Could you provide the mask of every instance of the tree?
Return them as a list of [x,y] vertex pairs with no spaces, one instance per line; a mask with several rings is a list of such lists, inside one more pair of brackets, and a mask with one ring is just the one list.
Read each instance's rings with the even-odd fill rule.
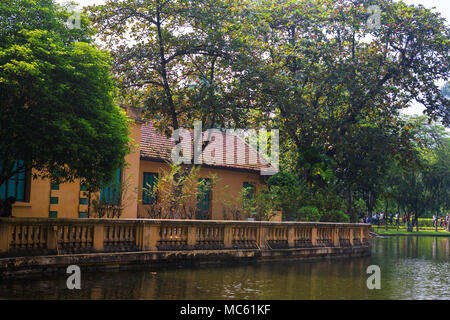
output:
[[97,49],[87,42],[92,33],[87,24],[87,19],[81,16],[80,29],[69,29],[65,24],[70,12],[48,0],[5,0],[0,7],[0,23],[6,23],[7,27],[0,32],[0,156],[1,162],[0,185],[16,174],[34,168],[37,176],[50,178],[57,182],[72,181],[77,178],[94,189],[112,178],[114,171],[124,163],[124,157],[129,151],[128,125],[124,111],[114,102],[114,86],[109,73],[110,67],[109,55]]
[[450,98],[450,82],[446,82],[441,89],[442,95],[447,96],[445,97]]
[[[259,100],[274,110],[274,121],[283,131],[282,136],[289,139],[295,146],[297,157],[296,168],[304,180],[316,185],[325,183],[318,171],[325,171],[323,165],[331,167],[341,181],[349,203],[347,211],[352,207],[352,195],[356,190],[371,196],[369,208],[376,198],[376,185],[382,184],[372,180],[382,176],[389,159],[399,153],[410,150],[407,126],[398,116],[398,110],[408,107],[414,99],[424,105],[427,114],[445,124],[450,124],[449,99],[442,95],[435,82],[449,77],[449,64],[450,30],[441,16],[421,6],[408,6],[402,2],[386,1],[330,1],[326,0],[308,1],[284,0],[257,2],[252,8],[255,13],[245,26],[244,32],[248,34],[261,63],[257,65],[262,80]],[[371,28],[367,22],[370,15],[366,8],[372,4],[379,5],[382,13],[379,28]]]
[[[443,127],[431,122],[429,118],[421,116],[422,117],[413,117],[407,120],[411,133],[416,153],[409,166],[400,166],[399,157],[392,163],[391,168],[387,173],[384,186],[385,190],[393,190],[389,197],[397,203],[399,207],[403,208],[409,220],[411,213],[414,213],[417,230],[419,229],[418,218],[428,213],[431,213],[437,216],[449,209],[450,176],[449,149],[449,140],[448,135]],[[410,232],[412,228],[410,224],[409,228]]]
[[99,32],[103,45],[113,53],[113,71],[120,84],[125,101],[132,101],[143,108],[159,130],[169,136],[172,131],[181,127],[192,128],[194,120],[201,120],[205,129],[246,122],[246,110],[251,109],[248,86],[242,87],[246,79],[247,65],[252,62],[244,43],[233,36],[233,30],[238,21],[233,13],[232,2],[216,0],[200,0],[196,1],[174,0],[165,1],[157,0],[142,1],[126,0],[122,1],[108,1],[103,5],[95,5],[88,8],[91,20]]

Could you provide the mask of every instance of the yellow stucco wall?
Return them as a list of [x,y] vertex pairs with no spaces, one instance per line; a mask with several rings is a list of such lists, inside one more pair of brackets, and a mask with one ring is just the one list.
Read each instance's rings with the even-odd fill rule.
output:
[[141,124],[136,122],[131,128],[132,147],[132,152],[125,157],[126,165],[123,171],[122,180],[126,186],[126,193],[122,200],[122,204],[124,205],[124,209],[122,213],[122,218],[137,218],[138,200],[138,190],[140,171],[139,172],[140,162],[140,156],[139,145],[141,134]]
[[[59,190],[51,190],[50,180],[40,179],[30,180],[29,197],[29,202],[17,202],[13,207],[13,216],[20,217],[49,217],[49,211],[57,211],[57,216],[67,218],[77,218],[80,212],[87,212],[87,205],[80,205],[80,197],[87,197],[87,193],[80,191],[80,182],[67,183],[59,185]],[[148,172],[159,173],[163,170],[169,170],[169,165],[163,162],[147,161],[140,159],[139,144],[141,133],[141,123],[137,122],[130,126],[132,142],[132,151],[125,159],[127,164],[123,171],[122,180],[126,186],[126,193],[122,199],[123,209],[121,218],[134,218],[145,216],[146,206],[142,205],[143,173]],[[254,183],[257,190],[264,186],[259,174],[239,171],[207,168],[201,168],[200,177],[207,178],[212,174],[218,175],[219,180],[211,192],[211,219],[223,219],[223,200],[236,198],[242,189],[244,182]],[[58,197],[58,204],[50,204],[51,196]],[[95,198],[94,194],[91,199]]]
[[[79,212],[87,212],[87,205],[80,205],[80,197],[87,198],[87,193],[80,191],[80,181],[77,180],[72,183],[68,183],[60,184],[59,190],[51,190],[51,185],[48,179],[31,179],[28,189],[29,195],[29,201],[25,202],[18,202],[13,205],[13,216],[18,217],[49,217],[49,211],[57,211],[57,216],[61,218],[79,218]],[[130,126],[132,144],[131,148],[132,152],[126,156],[125,160],[127,164],[123,171],[123,176],[129,185],[128,192],[123,201],[124,209],[121,217],[126,218],[137,218],[137,189],[139,178],[139,170],[140,156],[138,144],[140,140],[141,130],[141,125],[138,121]],[[50,197],[58,197],[58,204],[50,204]],[[91,200],[95,199],[95,195],[91,195]]]
[[13,206],[13,216],[20,217],[48,217],[49,211],[50,186],[50,182],[47,180],[37,179],[31,181],[31,185],[28,202],[17,202]]
[[[71,183],[67,183],[59,185],[59,190],[50,190],[50,181],[46,179],[39,179],[31,180],[31,187],[29,190],[29,202],[18,202],[13,205],[13,216],[18,217],[48,217],[50,211],[57,211],[60,218],[73,218],[78,217],[80,197],[80,185],[79,181]],[[50,197],[58,197],[58,204],[50,204]]]
[[[256,191],[266,186],[261,181],[261,176],[257,173],[252,173],[233,170],[229,170],[209,168],[201,168],[199,175],[202,178],[207,178],[214,174],[219,178],[211,193],[211,219],[216,220],[224,219],[223,212],[223,200],[227,201],[233,198],[237,198],[243,187],[244,182],[255,183]],[[143,178],[144,172],[156,173],[161,174],[161,172],[170,168],[168,164],[163,162],[149,161],[141,160],[139,180],[139,216],[145,216],[147,206],[142,204],[142,198]]]

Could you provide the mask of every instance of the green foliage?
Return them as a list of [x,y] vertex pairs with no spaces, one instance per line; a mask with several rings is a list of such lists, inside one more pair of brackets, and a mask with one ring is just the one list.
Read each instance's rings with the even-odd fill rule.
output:
[[0,159],[4,160],[0,177],[0,185],[14,174],[12,168],[15,161],[22,160],[26,165],[17,170],[37,169],[37,175],[51,178],[57,182],[72,181],[78,177],[93,190],[99,188],[103,182],[111,180],[115,170],[124,164],[124,157],[129,151],[128,125],[124,111],[120,109],[114,101],[114,86],[109,74],[110,66],[109,54],[97,49],[85,42],[92,32],[87,25],[86,19],[82,17],[80,29],[70,29],[64,24],[71,13],[48,0],[29,1],[25,0],[8,0],[2,2],[0,8],[0,22],[8,25],[0,34]]
[[[203,120],[203,127],[215,127],[233,124],[246,123],[249,118],[247,111],[252,108],[251,92],[247,89],[255,84],[248,82],[247,71],[251,61],[250,51],[241,39],[232,35],[240,23],[239,17],[233,14],[233,1],[209,0],[186,1],[182,0],[161,1],[157,0],[144,1],[126,0],[121,2],[108,1],[103,5],[95,5],[88,8],[89,16],[103,43],[112,52],[114,73],[122,90],[123,100],[144,107],[147,115],[159,130],[169,135],[173,129],[192,127],[194,120]],[[129,38],[133,41],[123,41]]]
[[358,199],[353,202],[355,212],[359,213],[360,212],[364,213],[367,212],[367,207],[365,201],[361,198]]
[[[281,171],[268,179],[269,190],[266,192],[271,195],[269,198],[272,202],[273,210],[282,210],[284,220],[319,221],[329,212],[344,209],[344,203],[337,192],[332,183],[321,188],[312,186],[301,179],[286,171]],[[333,219],[333,217],[341,218],[335,215],[328,215],[328,219]]]
[[449,201],[450,193],[450,140],[443,127],[428,121],[427,117],[413,117],[408,120],[408,127],[411,132],[411,137],[416,153],[416,159],[407,167],[403,167],[399,165],[398,160],[391,163],[390,170],[387,171],[384,183],[385,192],[383,194],[383,198],[385,205],[389,200],[392,207],[409,214],[413,213],[419,217],[443,214],[450,208]]
[[445,97],[450,98],[450,82],[446,82],[441,89],[441,91],[442,95],[447,96]]
[[[121,85],[125,101],[142,105],[160,129],[167,132],[180,126],[190,127],[195,119],[202,120],[207,127],[219,126],[268,125],[280,128],[283,153],[281,157],[282,171],[268,180],[269,190],[259,195],[261,204],[253,198],[245,205],[247,213],[265,215],[264,205],[282,210],[285,220],[298,220],[301,207],[316,207],[325,220],[335,219],[356,221],[358,211],[371,211],[378,207],[425,211],[433,202],[434,210],[445,208],[448,201],[444,163],[445,153],[425,151],[435,149],[426,126],[416,126],[399,116],[399,110],[409,107],[414,100],[422,104],[430,120],[440,120],[446,125],[450,124],[449,100],[446,96],[447,86],[440,90],[436,84],[439,80],[448,80],[450,68],[448,59],[450,29],[441,16],[421,6],[409,6],[399,1],[333,0],[268,0],[245,3],[231,1],[205,0],[190,2],[180,0],[139,2],[128,0],[122,2],[108,1],[105,5],[89,7],[90,17],[107,47],[112,51],[115,75]],[[380,28],[369,28],[367,7],[371,4],[379,5],[382,13]],[[128,37],[135,41],[121,41]]]
[[[256,48],[254,68],[258,70],[261,90],[257,100],[273,108],[273,123],[280,127],[285,153],[281,162],[302,179],[308,188],[309,198],[314,198],[316,193],[322,194],[322,198],[334,195],[347,201],[346,212],[354,218],[353,199],[363,198],[369,211],[373,210],[378,198],[386,191],[384,179],[392,161],[401,161],[403,165],[413,162],[416,155],[415,146],[407,125],[399,116],[398,110],[408,107],[412,101],[417,100],[425,106],[426,112],[433,119],[441,119],[444,124],[450,124],[449,102],[436,85],[436,80],[448,79],[450,67],[448,57],[450,29],[441,16],[421,6],[408,6],[401,2],[387,1],[377,2],[382,12],[380,28],[372,29],[367,26],[368,13],[366,8],[372,1],[297,1],[293,0],[275,1],[256,2],[249,7],[253,13],[243,28],[242,36]],[[430,55],[437,59],[426,59]]]
[[22,30],[44,30],[49,31],[60,36],[61,40],[68,44],[72,42],[77,41],[89,43],[94,32],[87,27],[89,23],[86,17],[82,15],[80,17],[80,28],[75,28],[69,29],[65,23],[73,13],[69,6],[75,4],[75,2],[69,2],[64,6],[56,4],[54,0],[2,0],[0,4],[0,47],[14,44],[14,37]]
[[305,207],[300,208],[297,213],[298,213],[298,216],[301,221],[316,221],[316,222],[320,221],[321,217],[321,215],[319,211],[316,207],[305,206]]
[[332,211],[324,212],[324,213],[321,219],[322,222],[350,222],[350,217],[341,210],[330,210]]
[[169,163],[171,169],[167,170],[160,170],[156,183],[152,189],[147,186],[143,186],[143,193],[154,196],[156,200],[154,203],[146,205],[144,216],[145,218],[160,219],[195,219],[197,215],[199,199],[205,195],[217,183],[218,179],[214,174],[205,179],[200,177],[200,167],[197,166],[190,169],[181,167],[180,165]]
[[292,174],[288,172],[284,171],[281,171],[271,176],[270,177],[267,181],[268,185],[270,186],[274,186],[288,188],[294,189],[298,187],[299,185],[298,179]]
[[276,210],[274,198],[274,194],[266,190],[261,190],[254,194],[253,190],[249,190],[249,188],[243,188],[241,192],[240,197],[238,197],[242,199],[242,207],[248,218],[253,218],[258,221],[267,221],[272,217],[272,212]]

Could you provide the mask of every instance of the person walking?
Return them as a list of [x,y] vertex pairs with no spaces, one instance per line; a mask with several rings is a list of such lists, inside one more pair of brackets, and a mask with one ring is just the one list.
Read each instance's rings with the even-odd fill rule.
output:
[[360,223],[364,223],[364,215],[361,211],[357,214],[359,215]]

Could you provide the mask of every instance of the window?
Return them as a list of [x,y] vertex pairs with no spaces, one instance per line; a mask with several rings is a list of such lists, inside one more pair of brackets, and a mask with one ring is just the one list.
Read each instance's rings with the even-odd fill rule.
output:
[[144,172],[143,177],[143,186],[142,203],[145,204],[151,204],[155,203],[157,195],[157,190],[155,190],[156,184],[157,184],[158,174],[156,173]]
[[79,218],[87,218],[87,212],[79,212]]
[[[26,172],[20,172],[12,177],[7,181],[0,186],[0,198],[5,199],[12,196],[16,198],[16,201],[22,202],[26,201],[27,181],[27,176]],[[14,170],[18,167],[16,165],[23,166],[23,161],[18,161],[14,166]],[[0,169],[2,165],[2,163],[0,160]]]
[[100,204],[119,205],[120,203],[120,190],[121,174],[121,170],[120,168],[116,170],[115,176],[112,181],[100,190]]
[[246,191],[244,195],[245,196],[247,200],[254,198],[256,189],[255,183],[245,182],[243,184],[243,189],[247,190]]
[[199,181],[203,180],[207,183],[200,185],[198,199],[198,205],[197,216],[196,218],[200,220],[205,220],[209,219],[210,214],[211,192],[210,183],[210,179],[200,179]]

